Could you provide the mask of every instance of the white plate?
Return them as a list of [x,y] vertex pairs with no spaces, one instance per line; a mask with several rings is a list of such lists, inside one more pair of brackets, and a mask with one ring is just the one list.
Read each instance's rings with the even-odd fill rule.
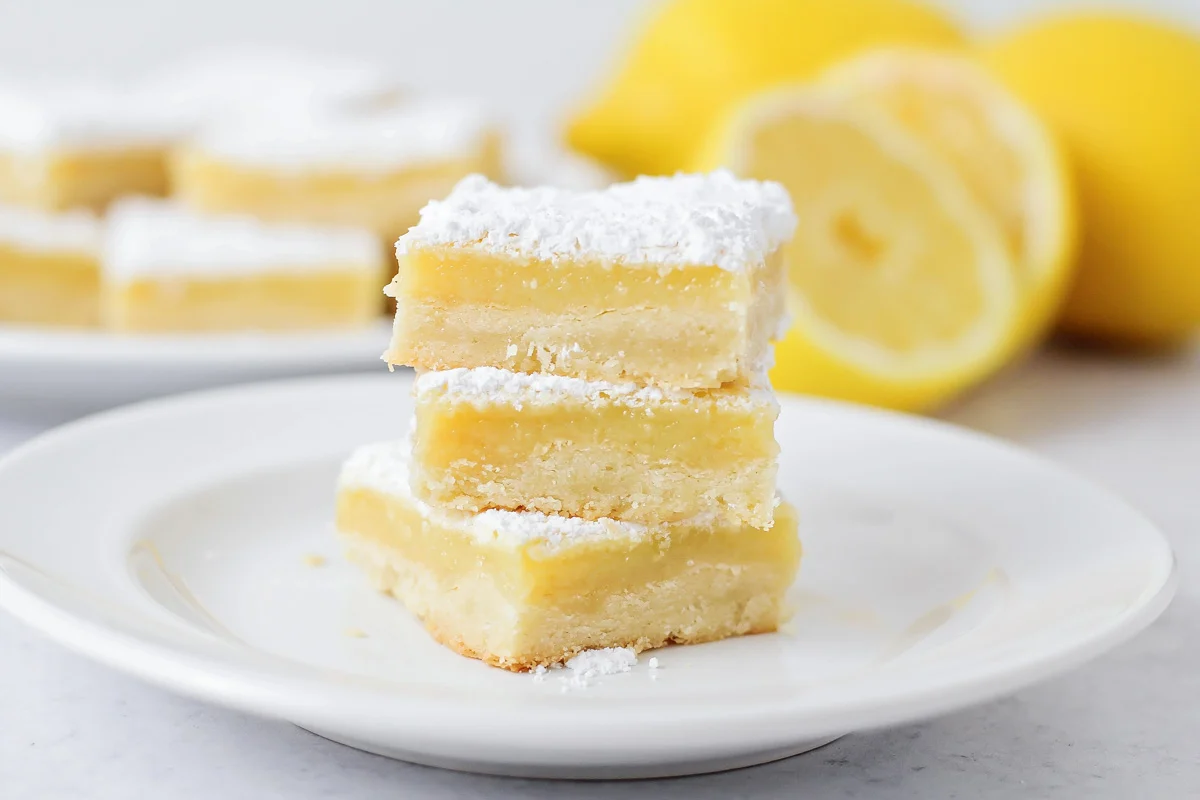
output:
[[158,336],[124,335],[98,331],[44,329],[0,324],[0,408],[76,414],[154,396],[226,384],[277,377],[379,368],[379,355],[385,348],[391,326],[383,319],[377,324],[351,331],[244,334],[209,334]]
[[[373,592],[339,557],[331,528],[333,484],[340,459],[358,443],[403,434],[411,411],[406,376],[385,375],[288,382],[205,393],[110,412],[51,432],[0,462],[0,605],[59,641],[98,660],[169,688],[236,708],[287,720],[348,744],[413,761],[472,770],[532,776],[629,777],[689,773],[746,765],[789,755],[850,731],[910,721],[977,703],[1079,665],[1149,624],[1168,603],[1174,587],[1172,551],[1157,529],[1118,499],[1017,449],[943,424],[832,404],[786,399],[777,431],[784,448],[781,488],[801,508],[806,557],[792,596],[800,610],[784,632],[657,652],[661,667],[652,678],[645,655],[633,671],[566,691],[556,671],[543,681],[490,668],[442,649],[394,602]],[[324,568],[305,564],[308,553],[328,556]]]

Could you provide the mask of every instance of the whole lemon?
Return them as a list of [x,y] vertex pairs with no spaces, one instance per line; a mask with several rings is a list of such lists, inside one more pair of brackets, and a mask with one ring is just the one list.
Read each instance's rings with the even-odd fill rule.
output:
[[908,0],[671,0],[654,15],[635,42],[617,76],[597,102],[570,122],[566,136],[575,148],[629,174],[663,174],[686,168],[707,130],[730,104],[768,86],[810,78],[832,61],[871,46],[892,42],[957,47],[964,39],[955,23],[930,7]]
[[1200,37],[1165,23],[1116,14],[1085,14],[1053,18],[1013,32],[986,45],[982,59],[1058,131],[1075,169],[1082,227],[1078,272],[1061,315],[1060,328],[1071,334],[1119,344],[1163,345],[1185,338],[1200,324]]

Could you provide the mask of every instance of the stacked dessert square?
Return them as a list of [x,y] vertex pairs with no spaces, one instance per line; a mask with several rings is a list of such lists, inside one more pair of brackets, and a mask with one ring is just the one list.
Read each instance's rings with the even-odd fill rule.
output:
[[607,647],[649,648],[775,630],[785,614],[784,593],[794,578],[800,554],[795,513],[775,492],[778,446],[772,434],[778,407],[765,375],[775,333],[783,326],[785,287],[781,249],[796,223],[783,187],[716,174],[642,179],[595,192],[501,188],[476,175],[462,180],[445,201],[429,203],[418,224],[397,241],[398,273],[389,289],[399,308],[387,361],[415,367],[415,422],[410,440],[364,446],[343,465],[338,494],[338,525],[352,558],[365,568],[379,588],[399,598],[444,645],[497,666],[519,671],[561,662],[584,650]]

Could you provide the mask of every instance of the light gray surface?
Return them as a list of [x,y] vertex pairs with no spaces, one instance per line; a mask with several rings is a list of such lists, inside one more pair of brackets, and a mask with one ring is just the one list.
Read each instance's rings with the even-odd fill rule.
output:
[[[1195,500],[1200,471],[1200,352],[1160,359],[1122,360],[1058,350],[996,381],[945,416],[1022,443],[1123,494],[1164,527],[1178,552],[1181,570],[1180,595],[1163,618],[1140,637],[1074,674],[990,705],[899,730],[852,735],[818,751],[771,765],[705,777],[641,783],[555,784],[464,775],[398,763],[343,748],[285,724],[259,720],[168,695],[70,654],[0,614],[0,797],[17,799],[162,797],[183,800],[283,797],[298,800],[333,797],[417,796],[434,798],[531,796],[706,798],[801,796],[808,798],[1010,798],[1018,795],[1054,798],[1193,797],[1200,786],[1200,717],[1193,709],[1200,690],[1200,588],[1200,505]],[[0,450],[33,433],[37,426],[0,421]]]

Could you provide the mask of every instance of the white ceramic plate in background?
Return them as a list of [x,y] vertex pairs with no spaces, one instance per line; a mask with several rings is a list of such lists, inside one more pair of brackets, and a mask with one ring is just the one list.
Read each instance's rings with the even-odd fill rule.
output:
[[[398,604],[369,590],[365,580],[341,560],[332,532],[333,486],[340,459],[358,443],[403,435],[411,409],[406,376],[385,375],[286,382],[205,393],[118,410],[50,432],[0,462],[0,605],[71,648],[160,685],[217,703],[294,722],[337,741],[409,760],[455,768],[531,776],[636,777],[725,769],[783,757],[850,731],[905,722],[978,703],[1079,665],[1149,624],[1167,606],[1174,586],[1173,555],[1157,529],[1115,497],[1010,446],[938,423],[827,403],[785,399],[776,435],[784,446],[780,488],[800,508],[806,555],[792,597],[799,611],[783,632],[655,652],[662,665],[653,678],[645,663],[586,688],[497,670],[440,648]],[[313,553],[330,559],[324,568],[305,563]]]
[[389,324],[385,320],[360,330],[266,334],[122,335],[100,331],[56,329],[0,325],[0,409],[29,409],[76,414],[151,397],[221,385],[276,377],[375,369],[389,337]]

